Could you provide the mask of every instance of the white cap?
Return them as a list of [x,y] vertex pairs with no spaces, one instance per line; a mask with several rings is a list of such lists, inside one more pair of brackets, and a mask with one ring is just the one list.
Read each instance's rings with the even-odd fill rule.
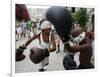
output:
[[41,29],[52,28],[51,25],[51,23],[50,22],[46,20],[47,21],[43,21],[41,25]]

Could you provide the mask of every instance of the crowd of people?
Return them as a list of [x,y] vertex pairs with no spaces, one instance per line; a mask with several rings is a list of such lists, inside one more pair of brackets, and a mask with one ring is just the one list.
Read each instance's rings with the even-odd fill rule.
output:
[[26,21],[25,20],[24,18],[22,21],[18,22],[17,23],[15,27],[16,31],[16,41],[20,40],[22,38],[26,38],[26,37],[30,38],[32,35],[33,34],[35,33],[36,23],[36,22],[30,20]]

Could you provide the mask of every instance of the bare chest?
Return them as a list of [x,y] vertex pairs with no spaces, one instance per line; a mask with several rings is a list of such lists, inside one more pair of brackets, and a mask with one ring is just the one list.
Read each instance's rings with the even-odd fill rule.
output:
[[42,37],[43,41],[44,41],[48,43],[49,43],[49,35],[43,35]]

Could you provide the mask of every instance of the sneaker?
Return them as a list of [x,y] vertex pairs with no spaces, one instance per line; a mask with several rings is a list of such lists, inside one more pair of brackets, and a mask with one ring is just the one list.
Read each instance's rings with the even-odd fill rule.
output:
[[42,68],[38,70],[40,71],[38,72],[43,72],[47,70],[43,68]]

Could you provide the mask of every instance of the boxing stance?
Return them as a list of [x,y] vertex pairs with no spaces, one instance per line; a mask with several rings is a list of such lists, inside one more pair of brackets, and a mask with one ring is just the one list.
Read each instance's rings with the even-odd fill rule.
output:
[[[49,53],[55,51],[56,49],[56,45],[54,35],[51,30],[51,23],[48,21],[46,20],[42,22],[40,26],[41,26],[41,31],[37,34],[36,34],[23,45],[26,47],[31,43],[31,42],[37,38],[39,39],[39,45],[40,43],[39,47],[34,47],[30,49],[31,54],[30,52],[30,58],[32,62],[38,64],[38,62],[40,66],[39,71],[45,71],[45,69],[46,71],[45,66],[49,64]],[[52,44],[52,48],[51,46]]]
[[[78,67],[78,69],[87,69],[95,67],[91,64],[90,60],[91,62],[92,52],[92,39],[91,39],[88,37],[86,32],[84,32],[82,28],[74,28],[71,32],[71,34],[73,38],[77,38],[77,37],[80,39],[78,40],[83,39],[78,43],[80,44],[77,44],[71,45],[67,43],[66,45],[65,43],[65,46],[69,52],[73,53],[80,52],[79,58],[80,64]],[[79,37],[77,36],[81,35],[79,34],[83,35],[83,37],[81,36]]]
[[[70,53],[73,53],[80,52],[79,61],[80,61],[80,65],[78,67],[79,69],[92,68],[93,68],[93,66],[90,62],[92,54],[92,47],[91,43],[92,45],[92,41],[88,36],[87,38],[87,33],[82,30],[82,28],[75,29],[72,25],[73,21],[71,14],[67,9],[67,8],[59,6],[54,6],[50,8],[49,8],[47,12],[46,11],[46,16],[48,20],[49,21],[53,24],[55,29],[56,29],[56,31],[60,37],[66,48]],[[73,36],[74,41],[73,39],[74,42],[81,41],[79,42],[78,43],[78,44],[69,45],[72,43],[70,42],[69,44],[69,42]],[[81,39],[77,39],[77,38],[80,34],[83,35],[84,35],[84,39],[82,35],[82,38]],[[70,62],[73,62],[73,56],[72,59],[68,56],[67,58],[70,58]],[[68,64],[75,65],[76,67],[75,63],[70,63]]]

